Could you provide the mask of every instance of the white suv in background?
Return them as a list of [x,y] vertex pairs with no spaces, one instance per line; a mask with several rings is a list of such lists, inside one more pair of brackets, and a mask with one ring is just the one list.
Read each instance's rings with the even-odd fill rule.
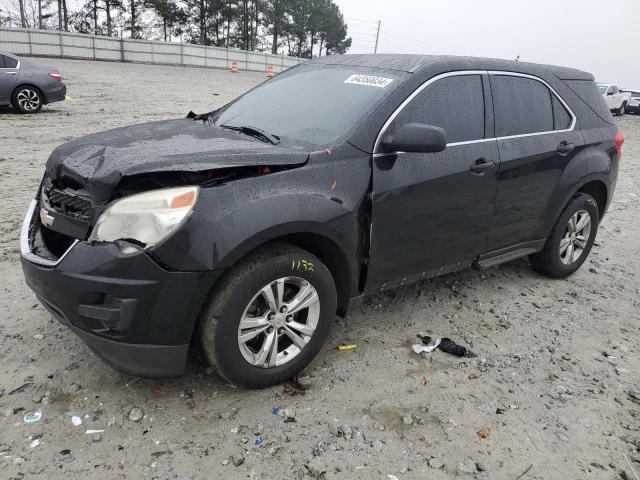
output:
[[640,114],[640,89],[636,90],[630,90],[621,90],[621,92],[628,93],[630,94],[630,98],[626,107],[626,109],[629,113]]
[[606,103],[611,112],[618,116],[623,116],[627,108],[631,97],[630,93],[622,91],[615,85],[610,84],[598,83],[599,92],[604,96]]

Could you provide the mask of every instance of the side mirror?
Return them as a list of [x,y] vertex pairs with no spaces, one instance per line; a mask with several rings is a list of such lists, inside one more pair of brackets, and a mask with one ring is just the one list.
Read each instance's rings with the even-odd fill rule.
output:
[[382,140],[381,147],[382,151],[386,153],[399,152],[431,153],[443,151],[446,147],[447,141],[444,129],[434,126],[417,123],[410,123],[400,126],[395,133],[385,135]]
[[614,91],[613,90],[609,90],[608,92],[607,90],[607,95],[610,96],[614,95]]

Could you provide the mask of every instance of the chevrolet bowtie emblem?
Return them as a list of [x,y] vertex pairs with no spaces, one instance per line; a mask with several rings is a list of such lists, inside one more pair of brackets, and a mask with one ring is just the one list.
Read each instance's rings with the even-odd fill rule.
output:
[[40,211],[40,215],[41,223],[46,226],[49,227],[54,223],[55,219],[53,216],[49,215],[49,214],[43,207]]

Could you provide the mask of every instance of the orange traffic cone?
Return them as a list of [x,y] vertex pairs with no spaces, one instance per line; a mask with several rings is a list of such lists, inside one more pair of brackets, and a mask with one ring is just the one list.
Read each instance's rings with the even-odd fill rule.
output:
[[236,62],[235,60],[231,62],[231,72],[233,73],[237,73],[238,70],[237,61]]
[[268,65],[267,71],[267,75],[268,77],[272,77],[276,74],[274,74],[274,69],[273,65]]

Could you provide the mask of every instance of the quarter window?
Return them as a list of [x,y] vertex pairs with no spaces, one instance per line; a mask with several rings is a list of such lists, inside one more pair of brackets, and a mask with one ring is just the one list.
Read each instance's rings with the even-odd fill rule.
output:
[[407,123],[419,123],[442,127],[445,131],[448,144],[485,138],[485,122],[484,99],[481,75],[458,75],[440,79],[428,86],[415,97],[398,115],[393,123],[392,130]]
[[16,68],[18,61],[10,57],[4,55],[0,55],[0,68]]
[[494,107],[496,136],[500,137],[550,131],[554,130],[554,116],[551,91],[541,82],[529,78],[503,75],[492,75],[491,79]]
[[18,64],[18,61],[15,59],[10,57],[6,57],[5,55],[5,63],[7,68],[16,68]]

